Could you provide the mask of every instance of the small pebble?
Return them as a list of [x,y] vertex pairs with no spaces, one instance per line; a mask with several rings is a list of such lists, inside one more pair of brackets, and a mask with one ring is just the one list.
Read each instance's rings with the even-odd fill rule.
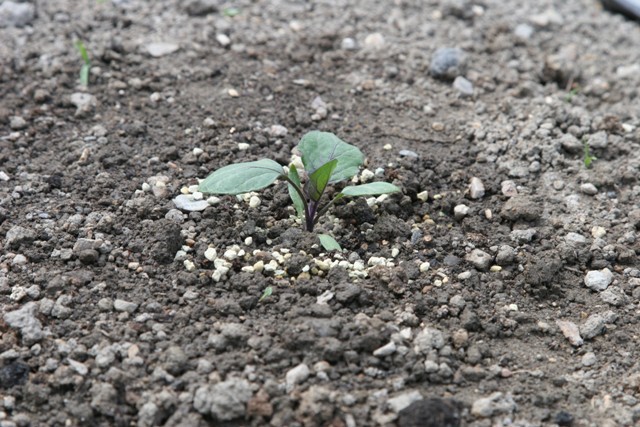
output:
[[470,208],[463,204],[461,204],[454,207],[454,217],[456,220],[460,220],[467,216],[470,210]]
[[585,183],[580,186],[580,191],[585,194],[588,195],[592,196],[597,194],[598,192],[597,188],[593,184],[589,183]]
[[249,205],[251,208],[255,208],[261,205],[261,199],[257,196],[252,196],[249,201]]
[[613,280],[613,273],[608,269],[606,268],[602,270],[593,270],[588,272],[584,279],[585,285],[589,288],[596,291],[604,291],[610,285]]
[[469,188],[469,194],[472,199],[477,199],[482,198],[485,194],[485,188],[482,182],[479,178],[475,177],[472,177],[470,181]]
[[461,96],[466,97],[473,96],[474,92],[473,84],[468,80],[461,76],[455,78],[453,84],[453,88],[457,90]]
[[426,202],[428,199],[428,191],[422,191],[416,195],[417,199],[423,202]]

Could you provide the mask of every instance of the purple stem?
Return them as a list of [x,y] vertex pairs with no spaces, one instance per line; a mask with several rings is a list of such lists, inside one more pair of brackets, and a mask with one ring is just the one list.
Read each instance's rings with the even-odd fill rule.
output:
[[310,200],[308,204],[306,213],[305,217],[306,223],[306,227],[307,231],[312,232],[313,232],[314,226],[314,221],[318,206],[316,202],[312,200]]

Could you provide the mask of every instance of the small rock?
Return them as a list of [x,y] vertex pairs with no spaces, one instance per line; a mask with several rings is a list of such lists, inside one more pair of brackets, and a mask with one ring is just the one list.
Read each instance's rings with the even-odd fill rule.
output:
[[435,349],[437,350],[445,346],[445,337],[442,332],[434,328],[426,327],[415,336],[414,343],[416,353],[423,354],[428,354],[431,350]]
[[578,247],[586,245],[587,243],[586,237],[580,234],[573,232],[569,232],[565,237],[565,242],[570,245],[576,247]]
[[538,230],[531,228],[527,229],[521,230],[513,230],[510,234],[511,240],[520,244],[531,242],[536,234]]
[[23,118],[19,116],[12,116],[10,119],[10,128],[13,130],[21,130],[26,128],[27,126],[27,121]]
[[255,208],[259,207],[261,203],[261,199],[257,196],[251,196],[250,200],[249,201],[249,205],[251,208]]
[[598,189],[593,184],[589,183],[585,183],[580,186],[580,191],[585,194],[588,195],[592,196],[597,194],[598,193]]
[[277,138],[281,138],[287,135],[289,130],[285,127],[281,125],[276,124],[271,126],[268,130],[268,134],[272,137]]
[[98,102],[96,97],[90,94],[77,92],[72,94],[69,99],[71,103],[76,107],[75,115],[79,116],[90,113],[97,106]]
[[514,248],[508,245],[501,245],[496,256],[496,265],[503,266],[510,265],[514,260],[517,252]]
[[433,54],[430,65],[430,72],[433,77],[452,80],[461,75],[464,74],[466,67],[466,56],[463,50],[456,48],[439,48]]
[[477,269],[481,271],[486,271],[490,266],[494,258],[489,254],[479,249],[473,249],[470,253],[466,255],[465,259],[470,263]]
[[586,367],[588,367],[592,366],[596,364],[597,360],[595,353],[591,352],[588,352],[583,355],[582,360],[582,365]]
[[245,379],[231,378],[225,381],[212,385],[207,385],[199,387],[195,392],[193,403],[194,408],[203,415],[211,414],[217,421],[228,421],[243,417],[246,413],[246,406],[252,396],[251,386]]
[[410,150],[402,149],[404,150],[400,150],[398,154],[403,157],[417,158],[420,156],[415,152]]
[[221,46],[225,47],[230,45],[231,44],[231,40],[227,35],[223,33],[220,33],[216,35],[216,39]]
[[454,218],[459,221],[468,215],[470,208],[463,204],[461,204],[454,207]]
[[341,49],[346,50],[354,50],[357,48],[357,44],[355,40],[352,38],[346,37],[348,38],[344,38],[341,42]]
[[513,197],[518,195],[518,193],[516,185],[514,181],[510,180],[506,180],[501,183],[501,190],[503,194],[504,195],[508,197]]
[[398,427],[460,427],[460,421],[462,417],[462,410],[464,406],[459,402],[450,399],[431,398],[415,401],[399,412]]
[[475,177],[472,177],[469,185],[469,189],[470,197],[473,199],[477,199],[482,198],[485,194],[485,188],[482,182],[479,178]]
[[306,364],[303,363],[291,369],[287,372],[285,377],[285,381],[287,392],[291,392],[295,386],[302,383],[307,380],[310,375],[310,370]]
[[486,418],[501,414],[509,414],[516,410],[517,405],[510,394],[505,395],[500,392],[496,392],[487,397],[476,400],[472,405],[471,414],[482,418]]
[[186,371],[188,367],[188,363],[189,359],[184,352],[181,347],[173,345],[175,346],[171,346],[165,351],[163,356],[164,362],[163,368],[172,375],[176,376],[180,375]]
[[373,355],[377,357],[384,357],[392,354],[395,353],[397,348],[395,342],[392,341],[387,344],[377,349],[373,352]]
[[398,413],[406,408],[414,402],[418,401],[423,399],[423,398],[420,392],[416,390],[412,390],[403,393],[394,397],[388,399],[387,404],[390,410],[395,413]]
[[145,46],[147,53],[151,56],[156,58],[168,55],[175,52],[179,49],[179,45],[174,43],[160,42],[156,42],[154,43],[150,43]]
[[218,11],[218,6],[219,0],[191,0],[186,2],[184,9],[189,16],[196,17],[204,16],[210,14],[214,13]]
[[535,29],[531,26],[527,24],[518,24],[514,30],[514,33],[515,37],[521,40],[529,40],[533,34]]
[[31,243],[35,240],[36,235],[33,231],[20,226],[15,226],[7,231],[5,238],[6,247],[16,249],[22,245],[27,245]]
[[453,88],[457,90],[459,94],[463,97],[469,97],[473,96],[474,92],[474,88],[472,83],[468,80],[461,76],[455,78],[453,84]]
[[35,8],[34,4],[27,2],[16,2],[7,0],[0,4],[0,28],[13,26],[14,27],[23,27],[30,24],[35,19]]
[[542,211],[541,205],[529,197],[523,196],[517,196],[509,199],[504,205],[501,211],[501,215],[507,219],[513,222],[520,220],[529,221],[536,221],[541,217]]
[[29,302],[19,309],[14,311],[8,312],[4,315],[4,320],[10,327],[20,329],[23,344],[29,346],[38,342],[44,338],[44,334],[42,329],[42,325],[36,316],[38,311],[38,304],[34,302]]
[[138,304],[120,299],[115,299],[114,304],[113,302],[113,307],[116,311],[132,313],[138,308]]
[[173,202],[178,209],[189,212],[196,211],[202,211],[206,209],[209,205],[208,201],[204,200],[195,200],[192,195],[181,194],[174,198]]
[[580,332],[581,336],[585,339],[591,339],[605,332],[605,325],[609,323],[614,323],[618,316],[614,311],[609,311],[602,314],[596,314],[589,316],[585,322],[580,326]]
[[582,142],[577,139],[574,135],[570,134],[564,134],[559,141],[562,148],[569,153],[576,154],[581,153],[584,148]]
[[588,136],[588,143],[591,148],[595,148],[602,149],[607,147],[608,143],[608,136],[606,131],[600,131]]
[[613,280],[613,273],[608,269],[606,268],[602,270],[593,270],[588,272],[584,279],[585,285],[589,288],[596,291],[604,291],[610,285]]
[[570,344],[576,347],[583,345],[584,341],[580,334],[578,326],[573,322],[560,320],[556,320],[556,323],[565,337],[569,340]]
[[616,287],[610,287],[600,293],[600,297],[602,301],[613,306],[619,306],[623,305],[627,303],[628,299],[624,292],[620,288]]
[[379,33],[372,33],[367,36],[364,41],[364,46],[370,49],[375,49],[377,50],[383,48],[385,45],[385,40],[383,35]]

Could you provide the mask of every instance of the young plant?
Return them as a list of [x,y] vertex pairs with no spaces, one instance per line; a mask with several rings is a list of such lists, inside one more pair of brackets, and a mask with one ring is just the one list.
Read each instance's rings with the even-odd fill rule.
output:
[[583,162],[586,169],[590,168],[590,167],[594,160],[598,160],[597,159],[596,157],[591,155],[590,148],[588,141],[587,137],[583,138]]
[[[348,180],[358,173],[359,167],[364,163],[364,156],[358,148],[341,140],[333,133],[313,131],[303,136],[298,146],[306,173],[306,178],[304,184],[296,167],[292,163],[286,175],[281,165],[274,161],[267,159],[230,165],[218,169],[199,184],[199,191],[203,193],[222,194],[240,194],[263,189],[279,179],[287,182],[289,194],[298,215],[302,218],[305,230],[312,232],[319,219],[336,201],[344,197],[371,196],[393,193],[401,190],[397,186],[382,181],[344,187],[333,199],[323,203],[322,199],[328,185]],[[329,235],[319,234],[320,241],[325,250],[340,250],[339,244]]]
[[90,61],[88,54],[83,42],[79,39],[76,43],[76,47],[79,52],[81,57],[83,61],[83,65],[81,66],[80,75],[80,82],[83,87],[88,87],[89,83]]

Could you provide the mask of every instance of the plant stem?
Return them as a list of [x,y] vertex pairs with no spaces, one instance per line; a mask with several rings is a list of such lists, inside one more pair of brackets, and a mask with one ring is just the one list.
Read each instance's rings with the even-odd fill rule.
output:
[[316,215],[317,211],[317,203],[313,201],[309,201],[309,203],[306,210],[305,211],[305,220],[306,230],[310,232],[313,232],[314,226],[316,221],[315,220]]

